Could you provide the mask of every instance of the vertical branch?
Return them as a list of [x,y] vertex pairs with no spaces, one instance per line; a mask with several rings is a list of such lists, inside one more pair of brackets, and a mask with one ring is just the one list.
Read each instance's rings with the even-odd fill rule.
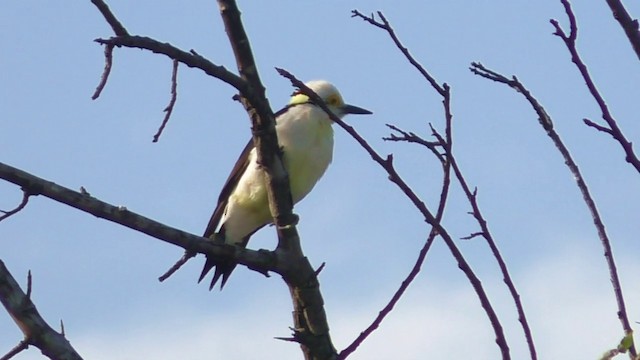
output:
[[217,0],[226,31],[233,49],[241,78],[248,83],[248,92],[242,92],[240,100],[250,116],[252,123],[253,142],[257,150],[258,162],[264,169],[270,208],[278,234],[278,245],[277,250],[289,254],[290,268],[283,276],[289,288],[294,308],[294,340],[299,342],[306,359],[334,359],[337,352],[330,339],[329,328],[316,274],[302,251],[296,227],[297,218],[292,211],[293,204],[288,176],[284,167],[275,129],[274,115],[265,96],[265,90],[260,80],[247,35],[242,24],[236,3],[232,0]]
[[153,142],[157,142],[170,118],[174,108],[177,98],[177,77],[179,61],[173,58],[172,65],[171,89],[170,91],[171,95],[169,103],[163,111],[165,112],[165,116],[157,132],[153,138]]
[[[515,76],[510,79],[498,73],[488,69],[479,63],[473,63],[471,69],[473,73],[482,77],[507,85],[523,95],[533,108],[537,115],[539,122],[562,156],[577,185],[590,212],[599,237],[604,250],[604,255],[609,269],[610,277],[618,308],[617,314],[626,336],[632,333],[632,331],[628,317],[625,304],[616,264],[614,259],[610,240],[605,230],[604,224],[586,183],[575,161],[574,161],[559,135],[554,129],[552,119],[537,99],[532,96],[530,92]],[[629,349],[630,358],[635,359],[636,355],[635,348],[632,343]]]

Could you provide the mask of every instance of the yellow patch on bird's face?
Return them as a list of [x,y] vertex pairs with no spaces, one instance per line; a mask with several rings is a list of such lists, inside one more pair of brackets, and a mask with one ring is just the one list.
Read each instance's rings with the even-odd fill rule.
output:
[[297,92],[293,94],[289,102],[289,105],[296,105],[303,104],[309,102],[309,97],[306,95],[299,92]]

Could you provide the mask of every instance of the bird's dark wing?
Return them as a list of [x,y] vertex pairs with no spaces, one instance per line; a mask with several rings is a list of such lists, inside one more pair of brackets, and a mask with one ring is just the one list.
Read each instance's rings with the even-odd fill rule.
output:
[[249,156],[250,152],[253,148],[253,143],[251,139],[245,147],[233,168],[220,193],[216,207],[204,232],[204,237],[209,237],[214,234],[224,213],[229,197],[237,185],[238,182],[248,166],[249,162]]
[[[234,190],[249,164],[249,154],[254,147],[253,140],[250,139],[241,154],[223,187],[219,196],[217,205],[206,228],[203,236],[208,238],[214,234],[219,226],[230,196]],[[207,257],[206,261],[198,281],[199,283],[215,265],[216,269],[209,288],[211,290],[222,276],[221,290],[229,276],[237,264],[234,262],[226,260],[217,260]],[[274,114],[276,118],[288,110],[289,106],[287,106]],[[242,247],[246,245],[253,232],[244,238],[242,242]],[[220,232],[224,236],[224,224],[222,224]]]
[[[250,139],[241,154],[233,168],[220,193],[217,205],[204,232],[204,237],[209,237],[214,234],[220,223],[219,223],[224,213],[229,197],[235,188],[240,178],[246,169],[249,163],[249,153],[254,147],[253,140]],[[274,114],[275,119],[276,118],[288,110],[292,106],[288,105]]]

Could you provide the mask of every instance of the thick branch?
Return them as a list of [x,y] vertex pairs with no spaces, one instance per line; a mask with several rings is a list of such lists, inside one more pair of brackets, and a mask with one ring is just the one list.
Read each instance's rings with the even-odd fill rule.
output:
[[279,266],[283,260],[278,260],[278,254],[263,250],[256,251],[215,242],[165,225],[130,211],[121,205],[117,207],[97,199],[85,193],[74,191],[0,162],[0,178],[20,186],[34,195],[41,195],[101,218],[114,222],[193,252],[202,253],[209,256],[231,259],[261,273],[266,273],[270,271],[281,273],[285,271],[284,267]]
[[632,19],[624,6],[620,0],[605,0],[611,9],[614,17],[617,20],[627,36],[631,45],[635,52],[638,58],[640,59],[640,34],[638,20],[636,19]]
[[[606,232],[605,227],[594,200],[591,195],[587,185],[575,161],[574,161],[559,135],[553,128],[551,118],[541,104],[532,96],[530,92],[515,76],[510,79],[493,71],[490,70],[478,63],[473,63],[471,71],[478,75],[497,82],[505,84],[522,94],[530,104],[539,117],[539,121],[550,138],[562,156],[577,185],[590,212],[599,237],[604,250],[604,254],[608,267],[612,284],[618,307],[618,317],[621,322],[625,335],[632,332],[627,315],[622,289],[618,275],[610,241]],[[631,356],[635,359],[636,353],[634,346],[631,346],[629,350]]]
[[316,273],[302,251],[296,227],[297,217],[292,213],[293,204],[288,175],[284,167],[276,133],[274,115],[265,96],[265,89],[260,80],[247,35],[243,27],[236,3],[232,0],[218,0],[220,10],[227,34],[234,52],[240,76],[247,83],[248,91],[241,91],[241,101],[252,121],[253,142],[257,151],[257,160],[264,170],[270,209],[278,235],[278,246],[276,252],[287,254],[290,267],[282,275],[289,288],[294,308],[294,340],[299,342],[306,359],[335,359],[337,352],[331,341],[327,319]]
[[[0,301],[23,333],[25,337],[24,343],[35,346],[41,350],[43,354],[51,359],[62,360],[81,360],[82,358],[75,350],[63,334],[57,332],[47,324],[45,320],[41,317],[35,306],[28,295],[23,292],[16,281],[9,272],[4,263],[0,259]],[[22,348],[26,348],[25,344]]]

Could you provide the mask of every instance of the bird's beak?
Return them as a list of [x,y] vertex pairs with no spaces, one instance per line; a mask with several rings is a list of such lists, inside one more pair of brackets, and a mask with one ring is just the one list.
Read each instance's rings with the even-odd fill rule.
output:
[[364,114],[362,115],[368,114],[372,114],[372,112],[368,110],[355,106],[347,104],[343,106],[342,110],[345,115],[348,114]]

